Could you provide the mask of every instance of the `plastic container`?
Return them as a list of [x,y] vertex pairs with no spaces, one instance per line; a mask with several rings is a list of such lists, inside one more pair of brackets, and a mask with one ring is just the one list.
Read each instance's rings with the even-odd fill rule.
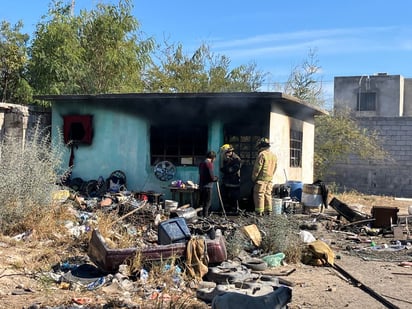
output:
[[284,198],[283,201],[283,207],[282,209],[283,213],[290,214],[294,214],[301,213],[302,211],[302,206],[301,202],[293,200],[292,200],[289,198]]
[[287,181],[286,185],[290,187],[290,196],[292,199],[294,198],[298,200],[299,201],[301,201],[303,185],[304,184],[300,181]]
[[303,187],[302,195],[302,199],[301,201],[304,206],[309,208],[322,206],[323,201],[321,193],[321,187],[317,185],[309,184],[304,184]]
[[161,245],[165,245],[174,243],[185,242],[191,238],[191,234],[189,229],[184,218],[178,217],[161,222],[158,227],[158,243]]
[[278,198],[273,198],[272,201],[272,214],[277,215],[278,215],[282,214],[283,200]]
[[178,207],[178,202],[173,200],[165,200],[164,209],[166,212],[170,212],[176,210]]
[[198,218],[197,215],[197,210],[192,207],[190,207],[188,208],[181,209],[177,208],[170,216],[170,218],[178,217],[182,217],[183,218],[188,222],[190,222],[195,220]]

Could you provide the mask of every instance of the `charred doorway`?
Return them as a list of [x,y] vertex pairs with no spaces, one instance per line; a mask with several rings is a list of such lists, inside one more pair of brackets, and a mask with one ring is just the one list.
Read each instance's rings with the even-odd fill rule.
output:
[[252,194],[253,184],[251,180],[251,176],[254,163],[257,156],[256,143],[259,138],[268,134],[264,129],[265,126],[250,125],[242,124],[236,124],[232,125],[224,125],[224,144],[230,144],[234,147],[235,151],[240,157],[242,161],[241,173],[240,175],[241,179],[240,198],[239,205],[240,203],[240,208],[249,211],[253,211],[254,207]]

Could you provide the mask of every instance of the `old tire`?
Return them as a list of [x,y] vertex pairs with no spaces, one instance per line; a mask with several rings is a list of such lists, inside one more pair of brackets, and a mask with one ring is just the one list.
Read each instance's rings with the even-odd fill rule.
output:
[[242,262],[242,266],[243,265],[252,270],[257,271],[262,271],[266,269],[267,269],[268,266],[266,262],[261,259],[255,258],[247,260],[246,260]]

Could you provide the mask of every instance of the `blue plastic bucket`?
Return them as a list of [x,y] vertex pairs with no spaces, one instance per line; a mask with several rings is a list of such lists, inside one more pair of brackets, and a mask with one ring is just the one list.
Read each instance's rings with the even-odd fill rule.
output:
[[300,181],[287,181],[286,185],[290,187],[290,196],[292,199],[294,198],[298,200],[300,203],[302,195],[303,183]]

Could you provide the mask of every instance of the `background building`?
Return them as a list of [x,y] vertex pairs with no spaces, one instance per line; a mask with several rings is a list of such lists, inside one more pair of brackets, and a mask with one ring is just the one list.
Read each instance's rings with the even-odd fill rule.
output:
[[334,174],[324,180],[334,182],[339,185],[340,189],[348,190],[353,189],[363,193],[382,195],[392,195],[400,197],[412,197],[412,89],[412,79],[397,75],[389,75],[385,73],[380,73],[373,75],[334,77],[334,106],[335,110],[348,109],[356,116],[360,126],[378,132],[383,146],[390,155],[390,160],[384,163],[379,163],[368,160],[361,160],[355,156],[351,156],[347,161],[336,164],[333,168]]

